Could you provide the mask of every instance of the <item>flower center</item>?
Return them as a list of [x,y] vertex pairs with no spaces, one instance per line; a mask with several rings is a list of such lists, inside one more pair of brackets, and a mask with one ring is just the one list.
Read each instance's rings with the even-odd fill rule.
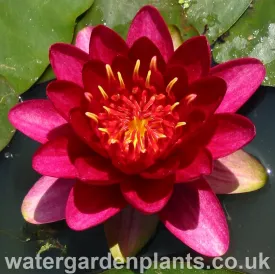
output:
[[[136,161],[142,157],[150,157],[155,159],[160,156],[174,139],[175,133],[187,123],[181,122],[175,109],[180,103],[175,101],[171,95],[171,90],[177,81],[177,78],[172,79],[165,88],[161,89],[157,88],[157,84],[153,83],[152,78],[156,70],[156,57],[153,57],[146,77],[141,77],[139,73],[141,62],[137,60],[132,76],[130,87],[126,86],[122,73],[118,72],[116,77],[110,66],[106,65],[108,80],[112,80],[112,92],[106,92],[101,85],[97,87],[102,96],[101,101],[102,110],[97,113],[86,112],[86,115],[96,123],[96,128],[99,133],[103,147],[110,153],[115,153],[116,157],[119,155],[129,161]],[[85,94],[87,100],[92,100],[91,95]]]

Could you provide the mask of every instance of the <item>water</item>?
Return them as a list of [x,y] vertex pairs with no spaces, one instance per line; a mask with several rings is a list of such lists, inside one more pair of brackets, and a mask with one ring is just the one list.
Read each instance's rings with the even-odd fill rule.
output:
[[[225,195],[220,197],[225,210],[231,232],[231,245],[227,257],[232,256],[236,257],[240,265],[243,264],[246,256],[252,257],[257,255],[261,252],[266,256],[271,257],[269,264],[271,268],[275,270],[275,179],[273,175],[275,170],[275,129],[274,125],[275,117],[275,88],[261,88],[248,104],[243,108],[241,112],[248,115],[257,127],[257,137],[246,149],[262,161],[270,174],[269,182],[266,187],[259,191],[252,193],[237,195]],[[40,227],[31,225],[26,226],[21,215],[20,209],[23,198],[34,183],[40,177],[32,170],[31,163],[32,155],[39,145],[22,134],[16,133],[9,147],[0,153],[0,182],[1,186],[0,197],[1,202],[0,213],[0,257],[9,256],[35,256],[40,246],[31,233],[35,232]],[[53,238],[58,240],[63,245],[67,245],[68,251],[67,256],[100,256],[106,256],[108,250],[102,226],[83,232],[75,232],[68,229],[63,221],[49,226]],[[190,251],[161,225],[156,236],[142,253],[151,256],[156,252],[162,255],[183,255]],[[35,87],[23,96],[23,100],[44,97],[46,84]],[[246,270],[250,274],[274,273],[274,270]],[[45,256],[60,256],[60,250],[45,252]],[[7,273],[4,260],[0,260],[0,273]],[[27,274],[29,270],[16,270],[8,273]],[[50,273],[64,273],[63,270],[55,270]],[[11,159],[10,155],[17,155]],[[45,270],[38,273],[46,273]]]

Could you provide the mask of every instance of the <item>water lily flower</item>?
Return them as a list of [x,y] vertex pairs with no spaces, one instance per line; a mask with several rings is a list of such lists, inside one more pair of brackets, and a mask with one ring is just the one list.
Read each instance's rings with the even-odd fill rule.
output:
[[[47,100],[30,100],[19,104],[10,111],[9,118],[12,124],[23,133],[42,144],[33,157],[33,169],[43,175],[25,197],[22,207],[23,216],[29,222],[36,224],[47,223],[65,219],[69,227],[78,231],[87,229],[103,223],[113,216],[123,225],[119,213],[128,206],[139,214],[135,225],[146,230],[143,221],[154,226],[155,220],[159,218],[170,232],[191,248],[207,256],[221,256],[228,250],[229,236],[227,223],[222,207],[215,193],[233,193],[255,190],[263,185],[265,180],[264,171],[252,173],[254,168],[261,166],[258,162],[240,150],[255,137],[255,128],[251,121],[245,117],[235,113],[254,93],[265,77],[265,68],[259,60],[252,58],[237,59],[211,68],[211,51],[205,35],[191,38],[174,51],[172,39],[165,23],[158,11],[153,6],[145,6],[137,14],[131,24],[126,41],[106,26],[87,27],[78,34],[75,45],[60,43],[52,45],[50,49],[50,62],[57,78],[47,86]],[[238,168],[241,159],[243,169]],[[245,175],[250,172],[251,181]],[[120,233],[119,226],[115,232]]]

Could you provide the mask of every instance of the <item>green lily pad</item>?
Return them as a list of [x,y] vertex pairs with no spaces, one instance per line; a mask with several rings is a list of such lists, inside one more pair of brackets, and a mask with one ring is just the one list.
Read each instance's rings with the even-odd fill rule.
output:
[[249,56],[257,58],[263,61],[266,66],[267,72],[267,76],[263,84],[274,86],[275,84],[275,12],[274,14],[275,6],[275,0],[255,0],[253,6],[249,8],[242,18],[238,21],[236,25],[231,28],[229,32],[229,36],[225,38],[225,43],[217,44],[214,49],[214,57],[217,62],[223,62],[233,58]]
[[12,107],[16,104],[18,100],[18,96],[8,83],[4,77],[0,75],[0,151],[8,144],[12,137],[15,131],[15,130],[11,125],[8,120],[8,113],[11,107]]
[[252,0],[212,0],[181,0],[182,6],[185,9],[188,23],[192,24],[201,33],[205,32],[211,43],[215,41],[231,27],[241,16],[245,12],[249,6],[251,4]]
[[[154,265],[147,270],[144,267],[144,274],[241,274],[241,272],[238,272],[230,270],[225,269],[211,270],[196,269],[196,265],[195,267],[194,265],[192,269],[187,269],[191,267],[188,265],[182,265],[179,263],[176,264],[177,268],[173,267],[172,261],[169,265],[168,261],[164,260],[163,261],[157,264],[157,268],[154,267]],[[135,273],[128,269],[124,268],[122,269],[113,269],[103,272],[103,274],[131,274]],[[198,263],[197,267],[200,267]]]
[[125,38],[127,34],[128,28],[130,23],[137,12],[142,6],[149,4],[154,5],[162,14],[167,24],[176,25],[180,29],[182,29],[184,22],[184,14],[183,10],[181,6],[178,2],[178,0],[111,0],[95,0],[93,5],[79,23],[78,22],[77,29],[78,31],[87,25],[93,25],[104,24],[113,29]]
[[16,92],[20,94],[29,88],[39,77],[43,72],[49,63],[48,58],[48,50],[50,45],[56,42],[70,42],[72,38],[75,23],[75,19],[89,8],[93,4],[93,0],[72,1],[70,0],[45,0],[41,1],[27,0],[21,1],[8,0],[1,1],[0,16],[1,47],[0,56],[0,72],[13,86]]

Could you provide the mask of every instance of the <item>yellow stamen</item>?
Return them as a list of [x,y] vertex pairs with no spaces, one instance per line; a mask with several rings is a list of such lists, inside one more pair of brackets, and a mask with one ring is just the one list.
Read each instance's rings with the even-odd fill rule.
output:
[[178,80],[178,79],[176,76],[175,78],[171,80],[169,84],[167,86],[166,91],[169,96],[170,94],[170,93],[173,87]]
[[87,92],[85,92],[84,95],[86,99],[90,102],[92,101],[93,97],[91,93]]
[[176,128],[186,125],[186,122],[178,122],[175,128]]
[[133,74],[133,79],[138,79],[139,77],[140,62],[139,58],[136,62]]
[[167,138],[167,136],[161,133],[158,133],[157,135],[158,139]]
[[104,133],[107,133],[109,136],[109,133],[107,129],[105,128],[98,128],[98,130]]
[[86,112],[85,115],[93,120],[97,123],[98,123],[98,116],[95,114],[90,112]]
[[151,75],[152,73],[150,69],[147,74],[145,85],[146,88],[150,88],[150,81]]
[[172,111],[181,103],[177,102],[175,103],[171,106],[171,111]]
[[99,85],[98,88],[102,95],[105,100],[109,99],[108,98],[108,96],[104,89],[103,90],[102,86]]
[[120,85],[121,88],[124,89],[125,89],[125,84],[123,80],[122,76],[120,72],[117,72],[118,77]]
[[157,56],[155,56],[151,59],[150,66],[150,70],[158,71],[157,70]]
[[187,104],[189,104],[198,96],[195,94],[190,94],[186,96],[185,99],[187,102]]
[[108,112],[109,115],[110,113],[110,108],[109,108],[105,106],[102,107]]
[[115,80],[115,77],[111,67],[109,64],[106,64],[106,70],[108,77],[109,81],[112,77],[113,80]]

